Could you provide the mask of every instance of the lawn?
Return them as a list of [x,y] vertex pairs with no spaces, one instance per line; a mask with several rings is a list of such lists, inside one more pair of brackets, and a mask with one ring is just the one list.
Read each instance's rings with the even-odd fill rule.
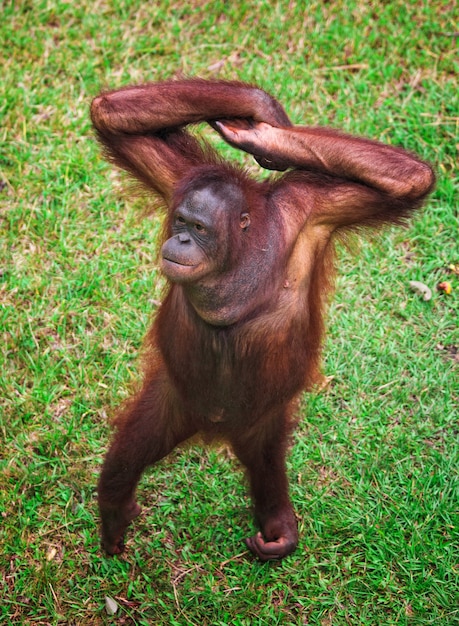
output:
[[[457,27],[459,12],[454,2],[403,0],[369,3],[362,0],[191,2],[18,0],[1,2],[0,287],[1,350],[0,459],[0,624],[49,625],[306,625],[451,625],[459,623],[458,362],[459,262],[456,153],[459,143]],[[175,453],[143,476],[138,493],[143,512],[129,531],[125,555],[110,559],[100,552],[95,488],[100,466],[110,438],[110,418],[139,377],[138,357],[145,331],[163,293],[155,243],[161,225],[158,217],[145,217],[146,198],[133,197],[125,178],[102,160],[89,123],[89,102],[101,89],[180,75],[235,79],[258,83],[282,101],[295,124],[329,125],[407,148],[433,163],[439,179],[434,195],[406,229],[390,229],[340,248],[336,294],[330,312],[323,371],[331,380],[324,390],[304,396],[287,468],[301,535],[299,550],[282,562],[261,564],[248,553],[242,539],[254,530],[243,472],[227,448],[192,447]],[[432,288],[432,299],[426,302],[408,286],[414,279]],[[253,162],[218,142],[226,157],[237,158],[258,174]],[[442,280],[451,283],[450,295],[435,289]],[[116,614],[107,613],[106,596],[116,602]]]

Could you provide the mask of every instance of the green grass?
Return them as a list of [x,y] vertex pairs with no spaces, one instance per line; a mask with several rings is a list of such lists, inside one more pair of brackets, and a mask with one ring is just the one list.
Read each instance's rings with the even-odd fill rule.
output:
[[[458,451],[458,322],[459,278],[447,270],[450,264],[459,263],[456,152],[458,146],[457,35],[458,11],[453,2],[401,1],[372,3],[355,0],[331,2],[180,2],[22,0],[2,3],[0,107],[0,282],[1,350],[0,617],[1,624],[276,625],[453,625],[459,622]],[[257,82],[282,100],[295,123],[324,124],[408,147],[434,163],[439,179],[436,193],[408,230],[394,230],[362,241],[354,251],[341,250],[336,296],[330,312],[324,371],[334,379],[321,394],[305,396],[288,466],[301,535],[300,549],[281,563],[259,564],[246,553],[242,539],[254,529],[242,473],[227,449],[192,449],[175,453],[143,478],[138,493],[144,512],[130,530],[124,558],[109,559],[99,552],[95,492],[98,471],[110,437],[109,418],[137,377],[137,356],[146,327],[162,293],[155,248],[159,220],[139,217],[145,202],[122,193],[122,177],[102,161],[89,124],[88,104],[101,88],[169,77],[178,74],[231,78]],[[408,288],[409,280],[420,280],[433,288],[433,299],[426,303]],[[105,612],[105,595],[116,599],[120,608],[112,618]],[[434,288],[442,279],[452,282],[452,295],[441,295]]]

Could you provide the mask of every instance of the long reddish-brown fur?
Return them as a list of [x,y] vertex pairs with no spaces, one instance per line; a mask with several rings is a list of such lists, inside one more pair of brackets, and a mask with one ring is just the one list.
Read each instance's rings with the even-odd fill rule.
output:
[[[106,458],[98,485],[103,545],[111,555],[123,551],[124,530],[140,510],[133,497],[143,469],[169,453],[173,447],[198,432],[225,437],[247,469],[258,522],[262,532],[247,540],[247,545],[262,560],[281,558],[294,550],[298,540],[295,517],[288,495],[285,455],[297,399],[302,390],[311,388],[318,381],[327,300],[333,286],[335,237],[350,229],[402,223],[423,201],[435,185],[431,167],[401,149],[322,128],[293,127],[280,103],[260,89],[237,82],[184,80],[129,87],[96,97],[90,113],[107,157],[161,197],[168,208],[162,243],[164,259],[183,248],[189,251],[180,271],[194,271],[190,258],[200,257],[212,268],[197,280],[172,280],[146,341],[146,363],[142,386],[118,414],[116,435]],[[263,167],[287,172],[262,182],[251,179],[244,171],[224,162],[210,147],[199,143],[185,126],[205,120],[230,144],[254,155]],[[202,239],[180,215],[204,213],[214,232]],[[196,198],[202,198],[203,207],[196,207]]]

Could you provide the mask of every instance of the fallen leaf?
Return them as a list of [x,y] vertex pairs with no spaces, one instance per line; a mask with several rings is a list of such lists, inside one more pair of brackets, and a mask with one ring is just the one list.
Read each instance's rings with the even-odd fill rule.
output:
[[106,611],[109,616],[113,616],[117,611],[118,609],[118,605],[115,600],[114,600],[110,597],[106,596],[105,599],[105,607]]
[[57,552],[56,548],[53,547],[48,550],[46,557],[47,561],[52,561],[55,557],[57,553]]
[[409,284],[411,289],[420,295],[422,295],[424,301],[429,301],[432,297],[432,292],[430,288],[428,286],[421,282],[417,281],[410,281]]
[[444,282],[440,282],[437,286],[437,290],[449,295],[452,291],[452,288],[451,283],[450,283],[446,281],[442,281]]

